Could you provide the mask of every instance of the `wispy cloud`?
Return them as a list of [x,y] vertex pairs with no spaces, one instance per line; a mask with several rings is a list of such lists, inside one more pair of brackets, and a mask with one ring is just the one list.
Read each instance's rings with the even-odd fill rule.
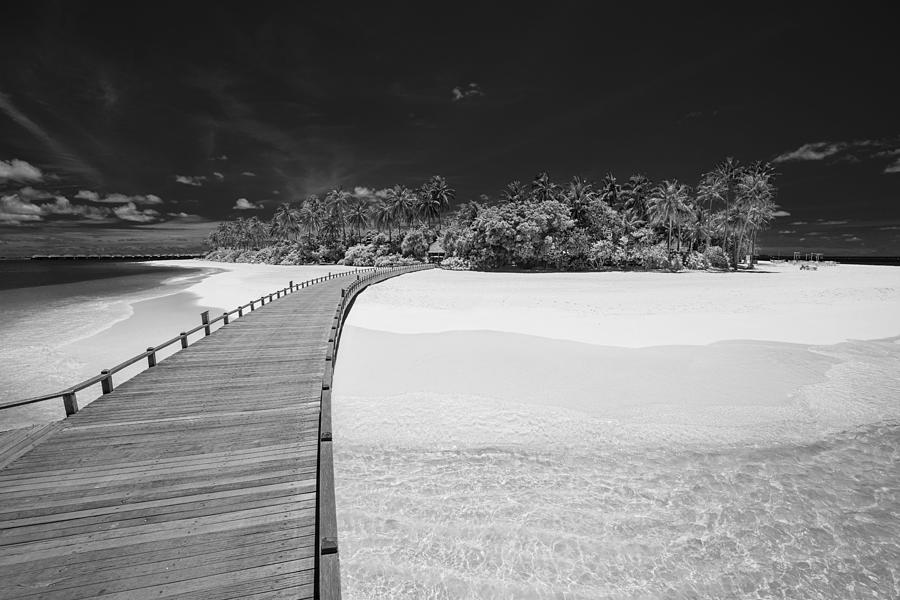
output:
[[81,190],[73,196],[78,199],[88,200],[92,202],[108,204],[119,204],[134,203],[138,205],[158,205],[163,204],[162,198],[153,194],[139,195],[128,195],[117,193],[108,194],[104,196],[96,192],[88,190]]
[[789,223],[792,225],[805,225],[809,223],[805,221],[804,221],[796,221]]
[[458,86],[451,89],[451,99],[455,102],[469,98],[481,96],[485,95],[480,86],[476,83],[472,82],[465,86]]
[[30,133],[39,140],[49,149],[59,168],[69,172],[79,174],[96,182],[101,181],[101,175],[95,168],[88,164],[68,148],[52,136],[41,126],[16,107],[8,95],[0,92],[0,112],[4,113],[12,120]]
[[174,180],[178,183],[197,187],[202,186],[207,179],[205,176],[196,176],[176,175]]
[[791,215],[791,213],[787,211],[783,210],[778,210],[773,213],[774,218],[775,217],[786,217]]
[[256,210],[264,208],[259,204],[251,202],[245,198],[238,198],[235,204],[232,208],[235,210]]
[[225,179],[225,175],[220,172],[215,171],[217,172],[213,172],[213,176],[219,181],[223,181]]
[[843,225],[848,223],[848,221],[844,220],[830,220],[826,221],[820,221],[819,224],[824,225]]
[[41,170],[27,162],[17,159],[13,159],[8,162],[0,160],[0,183],[4,183],[8,181],[25,182],[38,182],[42,181],[44,177]]
[[818,161],[835,155],[846,147],[846,144],[825,142],[814,142],[805,144],[794,150],[782,154],[773,159],[773,162],[780,163],[794,161]]
[[[900,156],[900,137],[877,139],[865,139],[850,141],[822,141],[803,144],[799,148],[782,153],[772,160],[776,163],[827,161],[831,163],[838,162],[856,163]],[[885,167],[883,173],[893,173],[900,172],[900,157]]]
[[243,171],[241,174],[241,175],[249,177],[255,177],[256,175],[257,174],[251,171]]

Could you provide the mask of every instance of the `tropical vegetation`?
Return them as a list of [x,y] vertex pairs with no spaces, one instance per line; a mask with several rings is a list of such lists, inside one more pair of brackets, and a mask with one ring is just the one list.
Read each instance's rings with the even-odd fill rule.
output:
[[210,259],[291,264],[330,262],[362,266],[395,264],[426,260],[429,247],[438,240],[446,256],[446,268],[587,270],[606,269],[737,269],[745,256],[755,256],[759,236],[777,215],[775,173],[769,163],[742,164],[730,157],[701,176],[695,187],[674,179],[655,182],[638,173],[621,182],[610,173],[597,182],[576,176],[564,183],[554,181],[545,171],[526,184],[514,181],[505,186],[495,201],[484,195],[478,199],[459,204],[452,213],[448,212],[457,195],[444,178],[436,175],[414,190],[400,184],[374,193],[333,189],[321,197],[313,194],[301,202],[280,204],[269,222],[253,217],[223,222],[209,237]]

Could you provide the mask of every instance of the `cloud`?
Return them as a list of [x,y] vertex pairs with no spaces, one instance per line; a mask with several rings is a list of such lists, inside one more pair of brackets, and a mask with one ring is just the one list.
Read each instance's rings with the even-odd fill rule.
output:
[[19,225],[24,222],[31,222],[43,220],[41,208],[27,200],[20,198],[18,194],[12,194],[0,197],[0,224],[15,225]]
[[775,217],[786,217],[791,215],[791,213],[787,211],[783,210],[778,210],[773,213],[774,218]]
[[820,223],[818,224],[825,225],[841,225],[846,224],[849,222],[845,220],[830,220],[828,221],[820,221]]
[[156,210],[150,209],[140,210],[132,201],[124,205],[118,206],[112,209],[113,213],[120,219],[132,222],[137,222],[144,223],[156,221],[160,215]]
[[245,198],[238,198],[235,204],[232,208],[236,210],[252,210],[261,209],[264,207],[262,205],[253,203],[249,201]]
[[900,230],[900,226],[896,225],[891,225],[893,226],[887,226],[879,227],[879,230],[885,231]]
[[846,148],[846,144],[841,143],[819,142],[803,144],[795,150],[784,153],[776,157],[773,162],[778,163],[794,161],[815,161],[822,160],[836,154]]
[[199,187],[203,185],[207,178],[204,176],[193,176],[175,175],[175,181],[182,184]]
[[792,225],[805,225],[809,223],[805,221],[804,221],[797,221],[789,223]]
[[777,232],[779,233],[777,234],[787,235],[796,233],[796,231],[794,230],[781,230]]
[[455,87],[451,90],[452,98],[454,102],[473,97],[484,96],[484,93],[478,84],[473,82],[468,84],[468,86],[458,87],[460,86]]
[[249,177],[255,177],[256,175],[257,174],[251,171],[243,171],[241,174],[241,175]]
[[281,192],[278,190],[272,190],[271,194],[272,193],[274,195],[280,195]]
[[[115,209],[81,204],[73,204],[68,198],[61,196],[55,196],[45,191],[27,187],[13,194],[0,198],[0,224],[6,224],[19,225],[26,222],[35,222],[44,221],[45,217],[52,216],[60,217],[65,216],[91,221],[101,221],[111,218]],[[36,203],[38,200],[52,200],[52,202]]]
[[43,180],[43,173],[36,167],[25,161],[17,159],[13,159],[8,162],[0,160],[0,183],[4,183],[8,181],[27,182],[39,182]]
[[223,154],[224,155],[216,156],[218,157],[213,157],[212,160],[222,161],[226,161],[230,158],[228,156]]
[[[900,137],[893,138],[869,139],[846,141],[826,141],[806,143],[796,149],[781,154],[772,160],[776,163],[795,162],[811,162],[827,160],[832,163],[836,162],[859,163],[863,161],[875,160],[900,156]],[[884,168],[884,173],[891,173],[900,172],[900,157]]]
[[99,194],[93,191],[85,190],[80,190],[75,194],[75,198],[87,200],[95,202],[99,202]]
[[139,195],[127,195],[119,193],[114,193],[103,196],[96,192],[88,190],[81,190],[75,194],[75,198],[98,203],[111,204],[123,204],[132,203],[143,206],[156,205],[160,205],[164,202],[160,197],[153,194]]
[[223,181],[225,178],[224,174],[223,174],[219,172],[213,172],[213,176],[219,181]]
[[86,205],[73,204],[65,197],[59,196],[55,198],[53,203],[40,204],[40,208],[43,215],[63,215],[80,217],[87,220],[94,221],[100,221],[108,219],[113,212],[107,207],[97,207]]
[[852,237],[847,237],[845,241],[850,242],[860,242],[863,240],[857,236],[850,236]]

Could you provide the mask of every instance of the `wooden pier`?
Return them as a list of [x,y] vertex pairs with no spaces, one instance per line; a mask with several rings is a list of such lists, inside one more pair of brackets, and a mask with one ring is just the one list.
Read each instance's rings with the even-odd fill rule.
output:
[[190,333],[206,334],[197,342],[156,364],[156,346],[123,365],[146,359],[149,369],[117,387],[113,387],[114,368],[84,384],[103,384],[104,396],[78,411],[76,388],[34,399],[0,404],[0,408],[65,397],[68,419],[31,430],[0,433],[0,598],[93,598],[138,600],[148,598],[341,598],[331,443],[331,377],[343,319],[356,294],[370,284],[431,265],[343,273],[288,287],[262,299],[262,306],[245,305],[208,323],[228,323],[209,335],[205,323],[168,341],[186,346]]

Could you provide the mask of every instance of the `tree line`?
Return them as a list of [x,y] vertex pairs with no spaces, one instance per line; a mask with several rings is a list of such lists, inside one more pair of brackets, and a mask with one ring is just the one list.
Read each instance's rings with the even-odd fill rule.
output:
[[655,182],[638,173],[621,182],[610,173],[597,182],[576,176],[564,183],[557,183],[544,171],[526,185],[516,180],[506,185],[495,202],[486,196],[460,205],[448,219],[447,214],[456,194],[444,178],[436,175],[414,190],[400,185],[363,197],[336,188],[321,198],[314,194],[299,204],[281,204],[269,222],[254,218],[223,222],[208,238],[210,247],[250,250],[274,245],[293,248],[293,261],[319,260],[365,264],[390,255],[424,259],[429,244],[440,239],[451,267],[488,269],[527,268],[578,270],[602,268],[736,268],[744,255],[755,255],[759,234],[776,217],[774,174],[771,164],[760,162],[744,165],[730,157],[702,175],[694,187],[673,179]]

